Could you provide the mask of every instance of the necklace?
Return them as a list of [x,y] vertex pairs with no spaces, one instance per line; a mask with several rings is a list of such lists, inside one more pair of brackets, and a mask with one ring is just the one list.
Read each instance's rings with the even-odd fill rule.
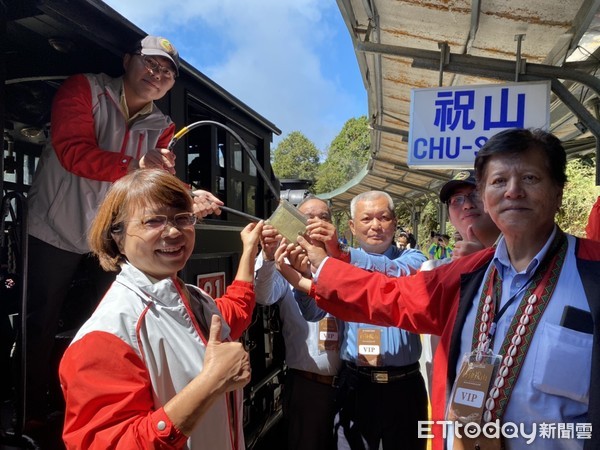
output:
[[[486,400],[483,418],[484,422],[501,419],[530,346],[536,328],[556,286],[564,260],[568,244],[566,236],[559,228],[547,253],[531,280],[528,287],[517,308],[502,344],[500,354],[502,359],[491,389]],[[482,355],[491,348],[497,324],[509,305],[516,299],[516,295],[509,300],[497,314],[496,309],[502,296],[502,281],[497,273],[496,267],[493,267],[486,277],[478,306],[472,349]]]

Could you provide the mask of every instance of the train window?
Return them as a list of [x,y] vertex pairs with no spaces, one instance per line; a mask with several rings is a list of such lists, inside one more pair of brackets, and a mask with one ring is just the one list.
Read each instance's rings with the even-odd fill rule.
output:
[[199,154],[200,153],[188,153],[188,183],[194,187],[198,188],[202,186],[202,159]]
[[235,209],[239,210],[243,210],[243,182],[236,180],[232,180],[231,184],[232,190],[229,202],[233,207]]
[[[211,126],[201,126],[194,129],[185,136],[185,145],[183,141],[174,148],[179,155],[181,151],[186,150],[185,160],[187,164],[186,171],[186,181],[195,188],[207,190],[211,192],[215,190],[214,165],[215,153],[213,150],[215,143],[214,134]],[[191,120],[195,122],[202,120],[206,120],[208,116],[204,110],[194,108],[190,113]]]
[[33,179],[39,158],[39,157],[32,155],[27,155],[27,153],[24,157],[24,172],[23,177],[25,185],[32,185]]
[[218,146],[218,161],[219,167],[224,169],[225,167],[225,160],[224,149],[224,145],[223,143],[219,143]]
[[255,201],[256,193],[256,186],[254,185],[249,185],[246,191],[246,206],[245,211],[252,215],[256,215],[257,214],[256,209],[256,199]]
[[233,168],[238,171],[241,172],[243,171],[243,155],[242,151],[243,151],[239,142],[235,142],[233,146]]
[[[12,148],[6,149],[5,147],[4,152],[4,182],[15,183],[17,182],[17,161]],[[6,145],[6,139],[5,142]]]
[[256,159],[260,157],[257,147],[261,141],[256,136],[242,132],[240,132],[240,137],[243,141],[242,145],[236,138],[231,137],[229,142],[230,148],[230,155],[232,159],[230,171],[228,173],[228,178],[233,189],[233,191],[227,200],[236,204],[236,208],[242,208],[242,210],[256,216],[263,215],[262,200],[258,194],[259,185],[258,178],[258,171],[252,160],[251,155]]
[[[249,165],[249,175],[252,176],[256,177],[257,173],[257,170],[255,165],[250,160]],[[256,159],[257,153],[256,149],[254,148],[250,148],[251,152],[255,159]]]
[[[187,121],[191,124],[207,120],[206,126],[198,126],[186,136],[188,153],[185,160],[187,164],[187,181],[198,188],[209,190],[217,195],[229,207],[258,216],[264,215],[267,198],[260,190],[264,187],[258,179],[260,171],[251,160],[263,161],[264,156],[263,152],[268,150],[262,137],[209,109],[201,100],[189,96]],[[225,213],[213,219],[226,220],[235,219]],[[220,122],[223,127],[211,122]]]
[[20,132],[8,131],[5,130],[4,139],[4,147],[3,156],[4,160],[3,183],[5,189],[14,190],[21,192],[26,192],[32,183],[37,163],[41,154],[43,147],[43,138],[40,138],[40,143],[34,142],[30,142],[27,137],[22,137]]

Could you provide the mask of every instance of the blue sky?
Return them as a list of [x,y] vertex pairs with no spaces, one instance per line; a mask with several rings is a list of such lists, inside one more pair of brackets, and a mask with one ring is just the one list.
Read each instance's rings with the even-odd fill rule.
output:
[[348,31],[335,0],[169,0],[104,0],[107,4],[147,33],[165,36],[177,47],[181,57],[282,130],[282,135],[274,138],[273,149],[280,140],[293,131],[300,131],[322,151],[326,149],[348,119],[367,114],[367,98]]

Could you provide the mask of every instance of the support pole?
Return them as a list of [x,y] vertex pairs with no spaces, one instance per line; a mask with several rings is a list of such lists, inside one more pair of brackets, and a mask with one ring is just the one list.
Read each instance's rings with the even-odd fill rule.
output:
[[522,42],[525,38],[525,34],[518,34],[513,37],[517,43],[516,59],[515,72],[515,82],[519,82],[519,77],[521,73],[523,67],[525,63],[525,60],[521,58],[521,52]]

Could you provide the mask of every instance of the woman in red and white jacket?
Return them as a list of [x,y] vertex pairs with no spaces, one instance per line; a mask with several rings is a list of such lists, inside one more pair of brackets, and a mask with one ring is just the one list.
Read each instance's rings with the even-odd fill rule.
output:
[[66,411],[63,438],[68,449],[146,449],[150,448],[189,449],[243,449],[242,387],[250,381],[249,356],[237,340],[250,323],[254,306],[253,270],[262,224],[249,224],[241,233],[243,249],[236,277],[223,296],[214,300],[205,292],[177,278],[177,272],[183,268],[193,251],[196,219],[188,189],[181,181],[163,169],[137,170],[114,183],[100,207],[89,233],[90,247],[106,270],[122,270],[94,313],[77,334],[61,360],[59,375],[66,403]]

